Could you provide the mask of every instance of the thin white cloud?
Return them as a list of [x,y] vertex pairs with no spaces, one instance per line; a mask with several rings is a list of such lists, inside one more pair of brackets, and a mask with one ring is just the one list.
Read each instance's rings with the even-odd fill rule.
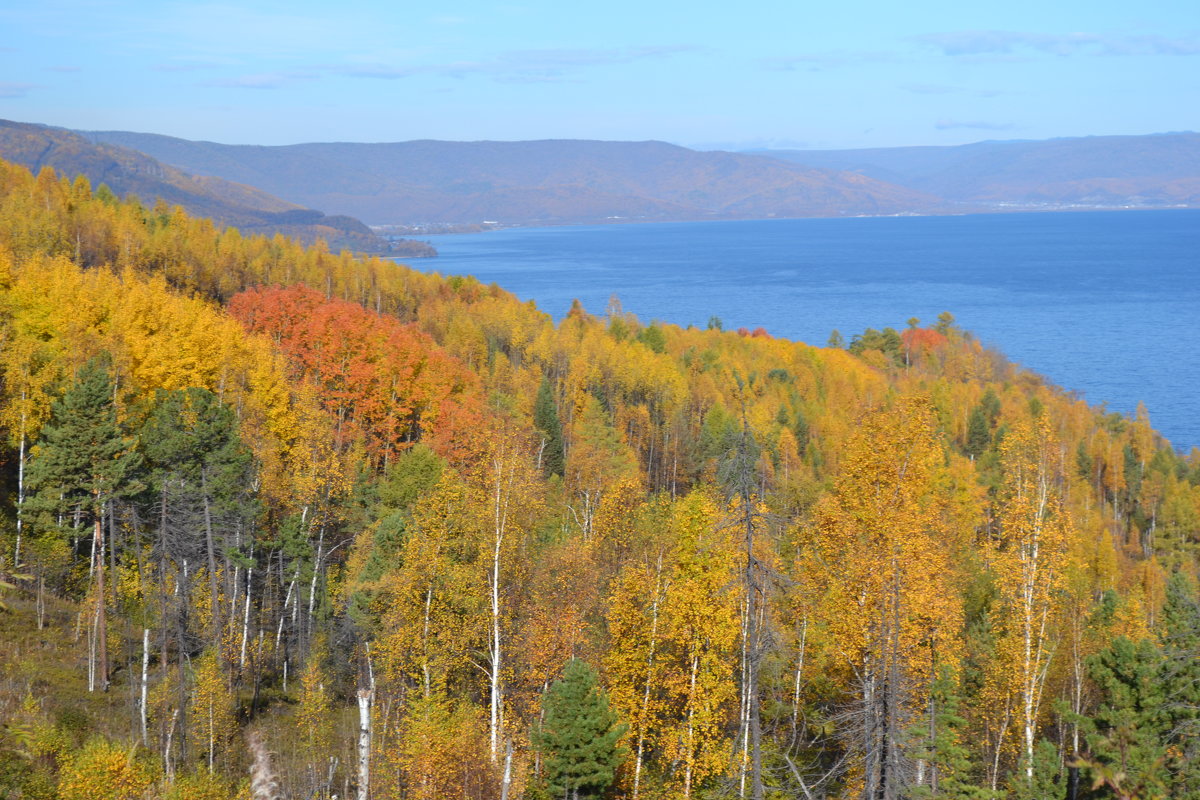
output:
[[981,121],[960,121],[944,119],[936,122],[934,127],[939,130],[970,129],[994,131],[1001,131],[1012,130],[1018,127],[1015,123],[1000,123]]
[[853,66],[868,63],[897,63],[903,60],[902,56],[896,53],[878,51],[864,52],[839,52],[797,54],[791,56],[769,57],[758,60],[761,67],[771,71],[818,71],[823,68]]
[[7,99],[24,98],[32,89],[41,88],[36,84],[9,82],[0,82],[0,99]]
[[443,77],[462,78],[474,75],[486,76],[502,82],[552,82],[570,79],[570,74],[587,68],[626,64],[639,61],[663,59],[682,54],[701,52],[703,48],[691,45],[663,45],[623,48],[599,49],[577,48],[522,50],[502,53],[490,60],[465,61],[412,65],[364,64],[336,68],[336,72],[349,77],[392,80],[408,78],[418,75],[435,75]]
[[1031,53],[1063,56],[1081,54],[1124,56],[1147,55],[1200,55],[1200,36],[1167,37],[1158,35],[1120,35],[1079,32],[1059,34],[990,30],[969,30],[925,34],[911,37],[911,41],[949,56],[1007,56]]
[[962,87],[932,84],[907,84],[900,87],[914,94],[931,95],[939,95],[957,93],[963,91]]
[[1126,37],[1119,44],[1132,50],[1134,54],[1177,55],[1200,55],[1200,36],[1194,36],[1188,37],[1137,36]]
[[258,90],[277,89],[300,82],[315,80],[318,76],[314,73],[300,72],[273,72],[242,75],[231,78],[208,81],[203,84],[210,87],[227,88],[254,89]]
[[155,64],[151,68],[156,71],[171,73],[179,73],[199,71],[214,69],[230,66],[229,64],[222,64],[210,61],[187,61],[185,62],[171,62]]
[[999,90],[991,89],[971,89],[966,87],[938,84],[913,83],[900,85],[900,88],[914,94],[931,95],[964,94],[981,98],[992,98],[1005,94]]

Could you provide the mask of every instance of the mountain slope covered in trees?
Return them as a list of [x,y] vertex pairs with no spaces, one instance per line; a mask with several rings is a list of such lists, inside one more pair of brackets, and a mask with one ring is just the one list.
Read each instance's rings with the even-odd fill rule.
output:
[[613,142],[574,140],[511,142],[469,142],[421,141],[370,144],[320,143],[267,147],[197,142],[152,134],[106,131],[86,134],[101,141],[136,149],[198,174],[213,175],[257,186],[298,202],[361,218],[372,224],[495,221],[510,224],[554,224],[614,221],[646,221],[885,214],[936,209],[937,199],[860,175],[801,167],[751,155],[695,151],[661,142]]
[[836,150],[756,151],[760,154],[811,167],[850,171],[938,196],[954,203],[984,204],[1067,205],[1169,207],[1200,205],[1200,134],[1188,132],[1137,136],[1100,136],[1039,141],[987,141],[965,145]]
[[1144,418],[1103,413],[985,349],[946,314],[929,327],[862,332],[846,346],[815,347],[746,331],[684,329],[576,308],[560,323],[496,287],[217,228],[209,221],[94,194],[87,182],[0,163],[0,417],[4,438],[0,581],[0,795],[15,798],[235,798],[277,784],[288,797],[499,798],[933,797],[1184,797],[1197,792],[1200,454],[1177,455]]
[[170,205],[180,205],[193,214],[210,218],[224,225],[234,226],[249,234],[284,234],[311,243],[322,237],[336,249],[344,247],[357,251],[384,252],[389,246],[359,220],[344,216],[330,216],[278,198],[251,186],[212,176],[191,175],[135,150],[115,145],[94,142],[76,133],[44,126],[0,120],[0,157],[27,167],[35,172],[47,166],[69,175],[83,174],[96,187],[103,185],[119,197],[135,196],[150,204],[160,198]]

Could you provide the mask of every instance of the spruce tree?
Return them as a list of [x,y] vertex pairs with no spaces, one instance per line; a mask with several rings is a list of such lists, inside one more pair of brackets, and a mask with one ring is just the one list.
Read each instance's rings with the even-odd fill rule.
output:
[[977,458],[984,453],[991,443],[990,427],[984,409],[980,406],[976,406],[970,414],[965,447],[965,452],[973,458]]
[[127,496],[141,489],[134,476],[140,462],[133,440],[125,435],[118,421],[107,357],[95,357],[81,368],[76,381],[52,407],[50,418],[42,430],[29,466],[29,482],[32,495],[31,510],[50,518],[52,527],[67,519],[93,525],[93,557],[96,580],[98,662],[97,671],[101,688],[107,691],[108,679],[104,522],[106,511],[114,499]]
[[617,724],[617,716],[609,707],[607,695],[598,685],[596,672],[585,661],[574,659],[567,665],[563,678],[552,685],[543,702],[544,720],[535,732],[535,744],[543,755],[547,783],[552,796],[571,799],[599,796],[613,781],[616,769],[624,758],[625,750],[617,744],[627,726]]
[[932,706],[932,731],[916,730],[915,735],[925,738],[925,746],[918,751],[918,757],[925,759],[929,766],[929,778],[925,784],[915,787],[910,794],[914,798],[944,798],[948,800],[986,800],[992,796],[991,792],[979,786],[972,776],[971,750],[963,740],[967,727],[967,720],[961,716],[961,699],[957,683],[950,668],[943,665],[931,686],[930,699]]
[[[255,509],[250,493],[252,457],[238,435],[236,416],[211,391],[196,387],[172,391],[159,390],[154,408],[141,431],[141,440],[150,465],[149,473],[157,507],[154,516],[160,523],[159,540],[160,555],[169,555],[177,561],[203,562],[207,567],[214,638],[219,641],[221,610],[216,555],[229,555],[228,531],[251,517]],[[194,533],[202,532],[202,542]]]
[[542,466],[547,475],[563,476],[565,463],[562,427],[556,408],[553,387],[549,379],[543,378],[536,397],[533,415],[534,424],[543,435],[544,447],[542,454]]
[[1063,761],[1055,744],[1043,736],[1034,747],[1034,768],[1032,781],[1027,782],[1022,775],[1014,774],[1010,780],[1013,795],[1019,800],[1054,800],[1068,796],[1068,786],[1069,776],[1063,769]]
[[1167,583],[1166,599],[1161,618],[1161,644],[1163,657],[1160,678],[1165,704],[1165,722],[1168,747],[1166,765],[1173,791],[1180,797],[1200,797],[1200,600],[1190,580],[1182,573],[1174,573]]
[[1088,659],[1088,671],[1100,694],[1097,710],[1086,724],[1088,730],[1087,741],[1093,763],[1122,777],[1122,787],[1147,797],[1163,796],[1171,783],[1164,769],[1167,752],[1167,737],[1169,733],[1165,688],[1161,678],[1163,661],[1162,654],[1151,640],[1132,641],[1119,635],[1108,649]]

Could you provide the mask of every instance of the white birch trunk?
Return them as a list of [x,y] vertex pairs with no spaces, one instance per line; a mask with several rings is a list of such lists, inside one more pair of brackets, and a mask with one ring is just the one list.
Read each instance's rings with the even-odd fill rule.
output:
[[685,800],[690,798],[692,780],[693,764],[695,758],[694,731],[695,692],[698,669],[698,656],[693,654],[691,668],[688,702],[688,713],[686,731],[686,745],[684,795]]
[[793,731],[798,723],[798,714],[803,673],[806,654],[806,645],[808,621],[806,613],[803,618],[796,671],[795,672],[793,696],[792,723]]
[[369,800],[370,764],[371,738],[371,706],[373,697],[370,689],[360,689],[357,694],[359,713],[358,757],[358,771],[357,800]]
[[513,748],[511,739],[506,742],[506,752],[505,761],[502,784],[501,800],[508,800],[511,784]]
[[[489,743],[492,763],[497,763],[500,731],[503,724],[503,703],[501,677],[502,663],[500,587],[502,546],[506,532],[509,497],[505,490],[504,452],[496,454],[493,462],[495,477],[493,500],[494,529],[492,566],[490,573],[491,634],[490,653],[490,702]],[[507,485],[511,488],[513,476],[511,466],[507,478]]]
[[307,617],[307,633],[311,636],[317,580],[321,567],[323,556],[323,546],[324,526],[322,525],[319,532],[318,545],[314,564],[313,575],[310,584],[310,594],[308,602]]
[[[25,416],[23,412],[21,419],[22,432],[19,447],[18,478],[18,492],[16,514],[16,536],[13,566],[15,570],[21,566],[21,550],[23,526],[24,477],[26,454]],[[24,399],[24,392],[21,398]]]
[[148,680],[149,646],[150,628],[144,628],[143,641],[143,651],[140,700],[140,717],[142,741],[143,746],[148,746],[148,727],[147,723],[148,711]]
[[657,564],[655,593],[652,605],[652,623],[647,661],[647,672],[643,695],[638,735],[633,792],[633,800],[639,798],[640,778],[643,764],[646,730],[649,724],[648,716],[650,698],[654,675],[653,671],[657,638],[658,608],[662,587],[661,577],[662,567],[662,556],[660,552]]
[[240,650],[239,670],[244,672],[247,655],[248,629],[252,590],[252,579],[253,567],[248,567],[246,575],[246,581],[245,600],[243,617]]
[[172,757],[172,749],[174,733],[179,713],[179,708],[173,710],[171,722],[167,730],[163,757],[164,759],[164,770],[169,782],[173,783],[175,775],[175,766]]

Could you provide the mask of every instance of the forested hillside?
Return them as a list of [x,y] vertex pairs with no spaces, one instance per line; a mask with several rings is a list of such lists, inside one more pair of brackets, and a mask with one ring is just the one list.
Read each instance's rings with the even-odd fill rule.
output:
[[849,171],[935,195],[953,203],[979,207],[1023,205],[1034,207],[1195,207],[1200,201],[1200,134],[1184,132],[1152,135],[1071,137],[1038,141],[987,141],[955,146],[927,146],[842,150],[787,150],[758,152],[805,166]]
[[581,798],[1144,798],[1200,796],[1200,612],[1196,586],[1200,515],[1200,453],[1177,455],[1144,418],[1102,413],[985,349],[946,314],[927,327],[867,332],[820,348],[756,332],[686,329],[576,308],[560,323],[497,287],[218,228],[173,208],[122,203],[78,180],[0,163],[0,421],[3,428],[3,518],[0,528],[0,792],[5,798]]
[[278,232],[313,244],[319,237],[354,251],[391,252],[417,257],[437,255],[431,246],[409,240],[385,242],[359,220],[344,216],[333,216],[280,199],[251,186],[228,181],[218,177],[191,175],[142,153],[121,146],[94,142],[76,133],[46,126],[0,120],[0,158],[28,167],[35,172],[47,165],[68,175],[85,175],[98,192],[109,192],[124,198],[135,196],[149,203],[159,198],[221,224],[268,236]]
[[193,172],[252,184],[282,196],[336,213],[351,214],[373,225],[439,222],[478,223],[487,220],[516,225],[895,214],[936,210],[943,204],[936,198],[856,174],[801,167],[771,158],[723,152],[700,152],[662,142],[621,142],[574,140],[447,142],[433,140],[375,143],[315,143],[267,147],[197,142],[160,135],[113,131],[86,132],[96,140],[136,149]]

